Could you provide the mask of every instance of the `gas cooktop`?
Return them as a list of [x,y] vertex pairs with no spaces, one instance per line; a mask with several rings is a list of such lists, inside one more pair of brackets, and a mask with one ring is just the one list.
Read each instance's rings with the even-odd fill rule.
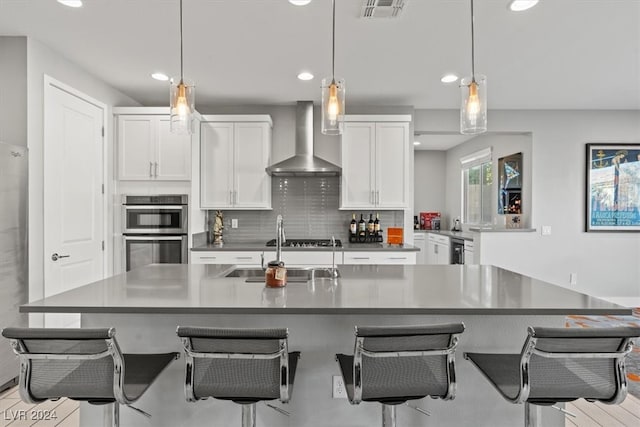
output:
[[[288,239],[281,245],[284,247],[299,247],[304,248],[327,247],[331,247],[332,245],[330,239]],[[272,239],[266,243],[266,247],[276,247],[276,240]],[[336,238],[335,243],[336,247],[341,247],[342,245],[340,240]]]

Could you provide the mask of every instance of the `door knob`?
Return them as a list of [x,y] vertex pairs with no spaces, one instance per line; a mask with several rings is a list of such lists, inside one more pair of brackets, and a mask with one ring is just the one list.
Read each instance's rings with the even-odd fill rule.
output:
[[71,256],[69,255],[58,255],[58,253],[54,253],[51,255],[51,259],[54,261],[58,261],[56,260],[63,258],[67,258]]

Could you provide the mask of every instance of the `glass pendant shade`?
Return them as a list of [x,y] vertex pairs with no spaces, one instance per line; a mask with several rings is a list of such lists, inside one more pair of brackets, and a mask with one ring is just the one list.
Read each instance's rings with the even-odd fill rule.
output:
[[475,78],[471,77],[465,77],[461,82],[460,130],[462,134],[479,134],[487,131],[487,78],[483,75],[475,75]]
[[170,87],[170,132],[180,134],[192,134],[193,114],[195,110],[195,86],[192,84],[188,84],[181,80],[177,83],[172,80]]
[[343,79],[325,78],[322,81],[322,109],[321,132],[326,135],[338,135],[342,134],[345,108],[345,83]]

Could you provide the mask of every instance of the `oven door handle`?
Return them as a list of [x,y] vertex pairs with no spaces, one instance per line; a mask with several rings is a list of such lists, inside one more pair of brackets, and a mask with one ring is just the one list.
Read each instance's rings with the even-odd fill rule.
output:
[[144,240],[168,241],[177,240],[181,240],[185,237],[183,236],[123,236],[125,240],[135,240],[139,241]]
[[182,209],[186,207],[186,205],[123,205],[123,207],[127,210],[149,210],[170,209]]

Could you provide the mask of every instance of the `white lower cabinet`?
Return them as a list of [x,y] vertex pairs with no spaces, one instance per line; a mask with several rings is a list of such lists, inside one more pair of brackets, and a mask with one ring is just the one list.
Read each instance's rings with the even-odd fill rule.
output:
[[224,264],[247,265],[251,265],[260,266],[262,251],[252,252],[254,251],[191,251],[191,264]]
[[364,264],[387,265],[411,265],[416,264],[416,252],[400,251],[374,251],[366,252],[344,251],[343,264],[350,265]]
[[465,240],[464,245],[464,264],[472,265],[477,263],[475,259],[474,252],[474,243],[473,241]]
[[[285,266],[298,267],[314,267],[318,266],[325,267],[332,267],[332,251],[282,251],[282,260],[285,264]],[[275,251],[265,252],[265,263],[276,259],[276,255]],[[335,264],[337,265],[342,262],[342,251],[335,251]]]
[[449,237],[428,233],[427,240],[427,244],[426,263],[431,265],[438,264],[451,264],[450,249],[450,241]]
[[418,232],[414,232],[414,244],[420,251],[416,255],[416,264],[427,264],[427,244],[426,233]]

